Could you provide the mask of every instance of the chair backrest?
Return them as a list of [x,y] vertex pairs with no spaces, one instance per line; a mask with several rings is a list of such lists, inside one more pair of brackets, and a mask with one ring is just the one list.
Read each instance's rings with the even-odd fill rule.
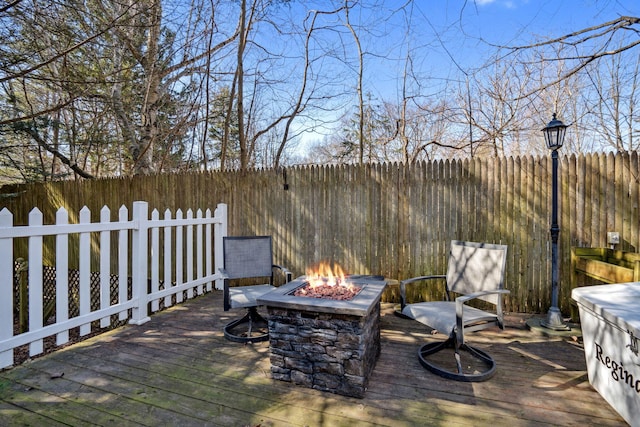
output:
[[223,238],[224,263],[224,267],[229,279],[235,279],[261,277],[273,277],[272,241],[271,236],[229,236]]
[[[481,291],[503,289],[504,285],[504,275],[506,264],[507,245],[455,241],[452,241],[448,263],[447,276],[447,290],[460,294],[469,294]],[[490,295],[480,298],[497,305],[501,300],[500,295]]]

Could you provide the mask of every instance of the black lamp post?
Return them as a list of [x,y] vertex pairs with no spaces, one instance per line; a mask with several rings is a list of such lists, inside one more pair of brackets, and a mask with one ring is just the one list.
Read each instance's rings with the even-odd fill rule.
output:
[[547,146],[551,150],[552,160],[552,207],[551,226],[550,231],[552,243],[552,290],[551,306],[548,311],[546,319],[539,324],[544,327],[556,331],[569,330],[570,328],[563,322],[561,313],[558,307],[558,288],[559,276],[558,253],[558,239],[560,230],[558,224],[558,155],[557,150],[562,147],[567,126],[561,121],[556,118],[555,112],[553,118],[543,130],[542,128]]

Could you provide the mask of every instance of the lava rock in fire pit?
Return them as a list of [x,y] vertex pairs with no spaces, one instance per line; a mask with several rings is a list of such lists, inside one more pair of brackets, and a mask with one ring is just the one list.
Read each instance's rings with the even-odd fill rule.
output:
[[304,286],[300,287],[293,292],[294,296],[309,297],[327,299],[348,301],[354,298],[362,289],[361,287],[350,284],[346,284],[332,285],[328,284],[314,285],[308,283]]

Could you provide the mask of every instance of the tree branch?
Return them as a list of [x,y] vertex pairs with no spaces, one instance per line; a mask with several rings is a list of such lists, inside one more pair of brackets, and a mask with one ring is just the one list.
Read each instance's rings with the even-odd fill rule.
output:
[[20,126],[20,129],[30,135],[36,142],[40,146],[60,160],[64,164],[70,168],[77,174],[83,178],[88,179],[94,179],[95,177],[82,169],[75,163],[72,164],[71,160],[68,158],[57,149],[44,141],[44,140],[35,129],[27,125],[23,125],[25,126]]

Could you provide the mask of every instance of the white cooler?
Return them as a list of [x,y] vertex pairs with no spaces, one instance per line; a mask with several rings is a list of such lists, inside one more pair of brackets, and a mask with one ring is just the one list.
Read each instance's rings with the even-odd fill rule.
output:
[[572,292],[572,297],[578,304],[589,380],[592,385],[617,412],[633,427],[640,427],[640,357],[639,353],[640,323],[640,282],[632,283],[604,285],[575,288]]

